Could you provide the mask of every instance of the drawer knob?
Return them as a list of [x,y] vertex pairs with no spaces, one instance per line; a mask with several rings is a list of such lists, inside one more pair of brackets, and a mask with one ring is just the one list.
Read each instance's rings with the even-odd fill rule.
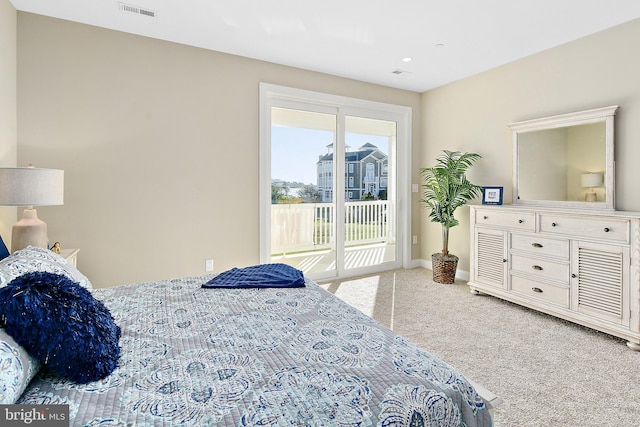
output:
[[486,216],[483,216],[483,219],[486,220],[488,219],[488,216],[484,215]]
[[532,246],[535,248],[542,248],[543,246],[542,244],[538,243],[532,243]]
[[543,293],[543,290],[537,287],[533,287],[532,290],[534,292],[539,293]]
[[519,219],[518,222],[519,223],[521,224],[525,221],[523,219]]
[[533,265],[532,268],[535,270],[540,271],[544,270],[542,269],[544,268],[538,265]]
[[610,230],[610,228],[606,227],[604,228],[604,232],[609,232]]
[[550,225],[552,225],[552,227],[556,227],[557,225],[558,224],[554,222]]
[[574,272],[573,274],[571,274],[572,279],[573,278],[577,278],[577,276]]

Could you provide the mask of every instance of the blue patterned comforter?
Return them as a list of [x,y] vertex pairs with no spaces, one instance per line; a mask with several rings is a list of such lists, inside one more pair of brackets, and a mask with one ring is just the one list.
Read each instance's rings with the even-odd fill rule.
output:
[[201,285],[211,279],[211,275],[93,290],[94,295],[108,306],[122,330],[120,367],[103,381],[80,385],[41,374],[33,380],[18,402],[34,404],[69,404],[72,426],[318,426],[492,426],[488,406],[469,383],[456,370],[340,300],[310,281],[302,288],[202,289]]

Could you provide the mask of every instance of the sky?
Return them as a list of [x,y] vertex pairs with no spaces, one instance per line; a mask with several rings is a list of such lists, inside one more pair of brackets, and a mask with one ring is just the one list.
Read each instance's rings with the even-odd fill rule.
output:
[[[320,156],[328,153],[327,145],[333,144],[334,133],[330,131],[316,130],[278,126],[272,126],[271,157],[271,173],[272,179],[279,179],[285,181],[297,181],[306,184],[317,184],[316,169],[316,164]],[[388,154],[388,141],[386,137],[348,133],[346,133],[346,144],[354,150],[368,142],[375,145],[384,152]]]

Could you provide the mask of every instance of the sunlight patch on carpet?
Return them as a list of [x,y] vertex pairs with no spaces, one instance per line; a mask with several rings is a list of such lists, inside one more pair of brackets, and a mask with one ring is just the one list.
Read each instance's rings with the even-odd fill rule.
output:
[[380,278],[378,275],[365,278],[342,282],[338,288],[334,293],[336,296],[367,315],[371,317],[373,316],[377,295]]

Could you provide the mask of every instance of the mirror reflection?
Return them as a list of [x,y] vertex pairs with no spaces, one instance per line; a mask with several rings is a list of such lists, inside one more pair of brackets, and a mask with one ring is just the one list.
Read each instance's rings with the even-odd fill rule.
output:
[[518,134],[518,148],[517,157],[519,177],[518,184],[518,195],[520,200],[604,202],[606,198],[606,190],[603,178],[606,170],[606,129],[605,122],[586,124],[527,132]]
[[575,209],[615,209],[614,158],[614,118],[618,105],[513,123],[509,125],[513,132],[514,151],[513,196],[513,203]]

